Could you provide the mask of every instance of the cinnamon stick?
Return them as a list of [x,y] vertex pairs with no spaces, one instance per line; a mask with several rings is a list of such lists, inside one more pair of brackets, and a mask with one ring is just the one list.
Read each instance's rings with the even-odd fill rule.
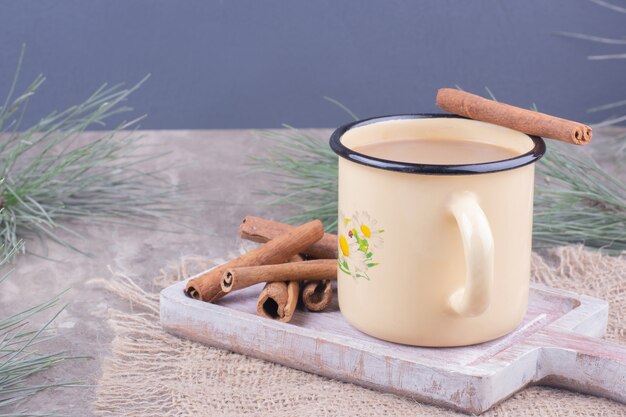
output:
[[[299,296],[300,285],[300,281],[287,281],[285,282],[268,282],[260,294],[257,301],[257,311],[258,315],[283,322],[287,322],[291,321],[297,305]],[[302,257],[296,255],[289,262],[299,262],[303,261]]]
[[491,123],[520,131],[527,134],[550,138],[578,145],[588,144],[592,137],[592,129],[588,125],[525,109],[483,98],[479,96],[458,90],[447,88],[443,88],[438,91],[435,103],[443,110],[477,120]]
[[308,261],[270,265],[266,265],[235,267],[227,268],[223,273],[221,283],[222,292],[227,293],[254,285],[263,282],[273,282],[291,280],[323,280],[336,279],[337,269],[337,262],[334,258]]
[[301,252],[323,237],[324,232],[322,223],[318,220],[310,222],[292,229],[268,242],[262,246],[211,270],[205,271],[197,275],[187,282],[185,293],[192,298],[213,302],[224,295],[221,286],[221,279],[224,272],[230,268],[247,266],[279,264],[286,261],[295,255]]
[[[243,220],[240,226],[240,236],[244,239],[260,243],[264,243],[291,230],[294,226],[254,216],[246,216]],[[312,258],[319,259],[335,259],[337,256],[337,236],[332,234],[325,233],[323,237],[305,250],[302,253]]]
[[309,311],[318,312],[325,310],[331,302],[333,295],[332,283],[329,279],[324,281],[315,281],[307,282],[304,286],[302,294],[302,300],[303,304]]
[[291,321],[297,305],[300,286],[300,281],[290,281],[282,282],[270,282],[266,284],[257,301],[257,312],[259,316],[277,320],[281,322],[287,322]]

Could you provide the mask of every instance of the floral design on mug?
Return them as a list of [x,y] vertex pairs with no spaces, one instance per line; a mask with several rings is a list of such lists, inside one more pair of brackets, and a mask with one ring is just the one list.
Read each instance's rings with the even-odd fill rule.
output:
[[375,249],[380,248],[384,242],[381,235],[385,230],[378,228],[378,223],[365,211],[355,212],[351,218],[346,218],[341,210],[339,214],[338,235],[338,262],[340,270],[356,279],[363,278],[368,280],[370,279],[367,273],[368,269],[380,265],[375,260]]

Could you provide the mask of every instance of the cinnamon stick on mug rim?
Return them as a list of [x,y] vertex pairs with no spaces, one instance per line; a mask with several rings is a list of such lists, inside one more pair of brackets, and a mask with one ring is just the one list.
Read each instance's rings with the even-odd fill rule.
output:
[[[240,236],[244,239],[260,243],[264,243],[294,228],[295,226],[255,216],[246,216],[243,220],[240,226]],[[336,259],[338,248],[336,235],[325,233],[321,239],[305,249],[302,253],[316,259]]]
[[450,88],[443,88],[438,91],[436,98],[436,104],[444,110],[476,120],[482,121],[510,128],[527,134],[559,140],[570,144],[583,145],[589,143],[592,137],[592,131],[591,127],[581,123],[510,105],[483,98],[477,95]]
[[221,283],[222,292],[227,293],[254,285],[259,283],[292,280],[302,281],[303,280],[335,280],[337,273],[337,260],[333,259],[316,260],[268,265],[244,266],[227,268],[223,273]]
[[282,263],[301,252],[323,237],[324,231],[321,221],[315,220],[294,228],[269,241],[262,246],[244,254],[220,266],[199,274],[188,281],[184,291],[188,296],[205,301],[212,302],[225,295],[221,287],[221,277],[228,268],[258,265],[269,265]]

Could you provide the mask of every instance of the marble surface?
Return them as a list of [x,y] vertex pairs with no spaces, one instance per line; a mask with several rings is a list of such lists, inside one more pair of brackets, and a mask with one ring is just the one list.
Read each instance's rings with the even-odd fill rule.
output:
[[[160,223],[149,229],[132,228],[128,226],[75,223],[74,228],[85,236],[85,240],[69,239],[92,256],[87,257],[50,243],[48,255],[53,261],[30,255],[22,256],[16,261],[12,275],[0,287],[0,317],[37,303],[67,289],[62,301],[68,305],[55,322],[54,327],[57,337],[41,348],[47,351],[65,350],[72,355],[85,355],[93,358],[64,363],[47,372],[34,376],[30,382],[34,384],[67,381],[83,381],[86,385],[80,388],[47,390],[29,401],[29,411],[58,411],[64,415],[81,416],[93,415],[91,405],[95,397],[95,384],[100,374],[102,360],[110,353],[111,331],[107,323],[108,310],[112,308],[128,310],[131,306],[104,290],[88,283],[91,278],[109,278],[112,270],[127,273],[142,287],[150,289],[153,279],[166,264],[177,261],[182,255],[196,254],[208,257],[221,257],[238,250],[238,224],[245,215],[252,214],[278,218],[282,213],[263,204],[263,197],[254,195],[253,189],[267,183],[268,179],[255,175],[245,175],[248,169],[245,164],[248,157],[259,153],[268,144],[253,131],[247,130],[173,131],[143,131],[144,141],[153,150],[171,152],[156,163],[159,167],[172,166],[165,174],[171,181],[192,188],[189,197],[200,202],[190,204],[189,217],[181,216],[181,221],[193,226],[187,229],[176,227],[178,233],[165,233],[155,229],[171,229],[172,225]],[[322,137],[328,137],[328,130],[318,130]]]
[[[89,257],[77,254],[57,245],[50,244],[48,255],[53,261],[30,255],[22,256],[15,262],[13,275],[0,285],[0,316],[34,305],[68,288],[62,300],[68,305],[55,322],[56,338],[41,348],[47,351],[65,350],[72,355],[85,355],[93,358],[68,362],[31,378],[33,384],[67,381],[83,381],[86,385],[80,388],[47,390],[39,394],[29,402],[29,411],[45,411],[56,410],[65,415],[90,416],[95,395],[95,386],[101,371],[101,363],[110,353],[111,332],[107,323],[109,308],[128,310],[133,307],[106,291],[86,282],[93,278],[109,278],[112,270],[127,273],[142,287],[156,291],[152,286],[152,280],[163,266],[175,262],[183,255],[193,254],[218,258],[237,251],[239,247],[237,232],[239,222],[247,213],[281,219],[285,211],[264,205],[262,197],[254,194],[254,189],[269,185],[271,179],[257,175],[245,175],[248,169],[245,164],[248,157],[259,154],[269,143],[250,130],[141,131],[146,145],[155,150],[170,153],[156,164],[160,167],[170,166],[165,175],[173,182],[190,187],[192,191],[187,195],[202,203],[190,203],[189,216],[180,219],[193,227],[188,229],[179,228],[179,233],[167,233],[156,230],[172,228],[167,224],[158,224],[148,230],[116,225],[101,225],[82,222],[73,226],[87,238],[81,241],[74,239],[70,241],[93,255]],[[331,130],[318,129],[310,131],[326,139]],[[89,139],[93,133],[86,133],[84,139]]]

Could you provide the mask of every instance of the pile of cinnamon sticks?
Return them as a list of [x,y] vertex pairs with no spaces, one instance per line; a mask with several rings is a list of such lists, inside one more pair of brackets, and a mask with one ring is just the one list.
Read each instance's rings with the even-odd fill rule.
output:
[[258,298],[257,311],[259,315],[284,322],[290,322],[300,299],[308,311],[323,311],[331,303],[333,295],[332,281],[336,280],[337,268],[337,235],[325,234],[322,224],[318,219],[297,227],[253,216],[247,216],[240,225],[240,236],[245,239],[264,244],[259,247],[213,269],[200,273],[188,281],[184,292],[189,296],[202,301],[213,302],[234,291],[260,283],[266,283]]

